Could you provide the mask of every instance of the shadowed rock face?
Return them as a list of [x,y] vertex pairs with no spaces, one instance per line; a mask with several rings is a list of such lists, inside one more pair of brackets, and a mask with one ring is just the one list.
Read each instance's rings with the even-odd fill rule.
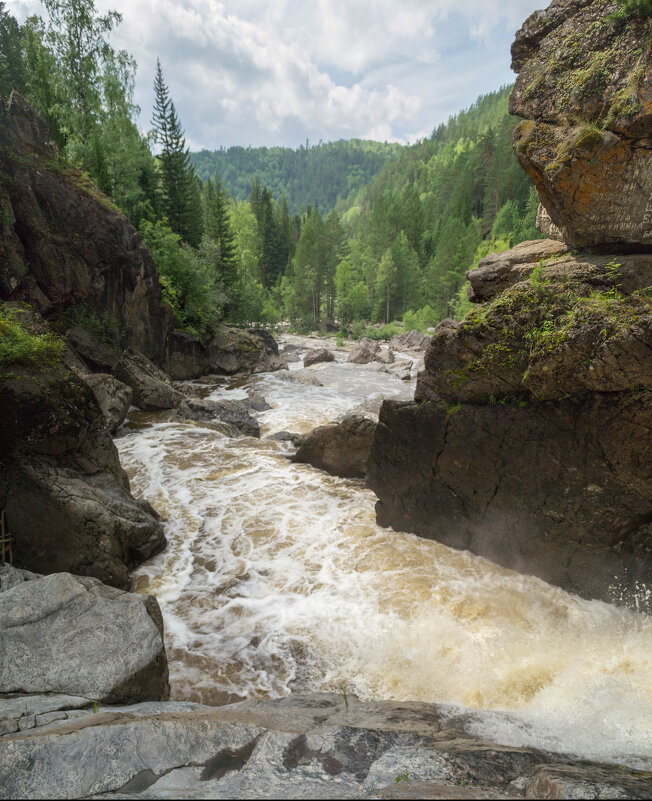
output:
[[293,462],[310,464],[331,474],[347,478],[365,478],[367,463],[376,425],[374,421],[359,415],[350,415],[340,422],[317,427],[303,439],[296,454],[292,458]]
[[158,274],[152,258],[129,222],[78,170],[61,164],[44,122],[22,97],[13,92],[8,102],[0,100],[0,299],[26,301],[47,319],[52,319],[70,307],[80,305],[95,312],[101,319],[107,311],[118,324],[127,343],[137,348],[156,361],[162,358],[167,334],[171,324],[171,312],[160,304]]
[[640,245],[652,246],[652,18],[632,17],[619,26],[605,17],[617,7],[611,0],[554,0],[546,10],[534,12],[517,34],[512,49],[512,68],[519,73],[510,100],[510,113],[526,119],[515,130],[514,141],[517,158],[534,182],[547,213],[568,244],[582,247],[611,244],[629,247]]

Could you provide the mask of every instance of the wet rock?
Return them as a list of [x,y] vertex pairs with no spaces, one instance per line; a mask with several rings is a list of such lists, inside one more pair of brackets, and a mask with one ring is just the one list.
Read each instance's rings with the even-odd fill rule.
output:
[[247,398],[244,402],[247,408],[253,411],[261,412],[271,410],[273,407],[268,403],[264,397],[260,396],[252,395]]
[[643,15],[630,15],[625,24],[617,25],[606,19],[615,6],[608,0],[585,1],[555,0],[546,11],[533,14],[517,34],[512,50],[513,68],[519,73],[510,100],[510,113],[526,119],[515,129],[514,140],[517,158],[534,182],[545,210],[567,244],[583,247],[612,243],[626,245],[652,245],[652,228],[649,208],[652,195],[652,172],[649,167],[652,114],[651,52],[649,46],[649,20]]
[[305,438],[305,436],[292,432],[284,431],[280,431],[266,438],[267,439],[284,442],[291,442],[293,446],[298,447],[301,445]]
[[375,429],[375,422],[362,416],[350,415],[340,422],[318,427],[304,438],[296,454],[292,455],[292,461],[298,463],[308,463],[333,475],[351,478],[363,478],[366,473],[367,462]]
[[96,373],[84,376],[84,380],[91,389],[104,417],[105,424],[111,433],[115,433],[126,417],[133,397],[133,392],[132,388],[121,382],[109,374]]
[[[341,697],[325,693],[215,707],[186,703],[145,703],[114,709],[103,707],[76,720],[59,720],[40,728],[7,734],[0,739],[0,797],[137,798],[183,797],[198,798],[322,798],[393,797],[496,798],[522,796],[527,783],[537,775],[563,776],[565,767],[560,756],[483,741],[468,733],[466,720],[450,707],[416,703],[362,702],[352,699],[347,709]],[[577,760],[571,765],[586,776],[593,774],[592,797],[650,797],[652,774]]]
[[[639,432],[648,430],[652,409],[652,392],[596,393],[583,398],[533,404],[512,402],[485,405],[425,400],[415,403],[384,401],[368,464],[367,482],[379,499],[376,510],[379,525],[410,532],[483,556],[511,569],[537,576],[581,596],[626,604],[635,600],[637,582],[651,586],[652,576],[648,539],[639,533],[647,521],[651,504],[652,470],[648,442]],[[620,583],[623,591],[617,598],[613,588]]]
[[335,362],[335,357],[328,349],[318,349],[316,350],[311,350],[306,353],[303,358],[303,364],[306,368],[314,364],[326,362]]
[[367,364],[374,361],[377,350],[379,350],[379,345],[376,350],[371,350],[360,343],[353,346],[349,354],[347,361],[348,363],[359,364]]
[[136,500],[130,495],[128,478],[121,468],[117,452],[90,387],[62,365],[48,370],[34,370],[14,367],[0,371],[0,446],[4,455],[0,468],[0,506],[6,510],[9,531],[14,538],[14,556],[17,566],[43,573],[65,571],[94,576],[116,586],[127,587],[128,570],[162,549],[166,542],[158,515],[146,502]]
[[393,336],[389,342],[389,346],[396,351],[401,351],[410,350],[419,351],[426,350],[430,342],[430,337],[415,330]]
[[115,375],[119,380],[133,389],[133,404],[145,411],[152,411],[175,408],[183,400],[183,396],[173,385],[168,375],[146,358],[144,354],[132,348],[127,348],[122,354],[113,371]]
[[204,342],[185,331],[173,331],[168,338],[165,369],[174,379],[181,380],[196,378],[210,374],[229,375],[236,373],[252,373],[267,372],[287,369],[287,361],[278,353],[278,346],[269,332],[255,329],[245,331],[227,326],[221,326],[219,332],[209,340]]
[[291,371],[293,372],[279,373],[276,377],[282,380],[287,381],[296,382],[304,385],[320,387],[324,385],[313,375],[304,373],[305,372]]
[[[156,266],[132,225],[96,188],[79,170],[58,160],[58,152],[43,120],[21,96],[13,91],[8,101],[0,103],[0,171],[4,175],[0,193],[1,219],[11,222],[0,226],[4,250],[0,266],[0,299],[26,302],[49,319],[58,317],[72,306],[99,320],[110,319],[124,335],[128,344],[140,350],[153,360],[161,359],[172,317],[168,307],[161,306],[161,293]],[[102,372],[111,372],[111,363],[97,365]]]
[[380,349],[375,355],[374,360],[380,363],[389,365],[393,363],[395,359],[394,352],[391,348],[385,349]]
[[183,417],[200,422],[208,422],[219,421],[233,427],[242,434],[247,436],[260,437],[260,427],[257,421],[250,414],[246,403],[238,400],[215,400],[187,398],[183,400],[178,409],[178,414]]
[[[0,693],[60,693],[113,702],[127,703],[149,700],[165,700],[169,695],[167,662],[163,642],[163,621],[155,597],[128,593],[107,586],[95,579],[59,573],[22,582],[0,593]],[[37,724],[66,718],[63,714],[50,711],[37,715]]]
[[401,380],[406,381],[411,380],[411,372],[413,365],[413,360],[401,360],[391,364],[386,368],[385,372],[395,376]]

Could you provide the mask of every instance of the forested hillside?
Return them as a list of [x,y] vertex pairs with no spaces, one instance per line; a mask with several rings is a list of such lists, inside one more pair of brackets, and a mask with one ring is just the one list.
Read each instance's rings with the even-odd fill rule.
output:
[[238,146],[212,151],[204,150],[191,154],[191,162],[202,181],[214,175],[217,168],[223,185],[237,201],[249,199],[255,175],[279,201],[285,193],[290,213],[297,213],[309,205],[316,207],[323,213],[330,211],[338,200],[345,199],[365,185],[378,173],[387,160],[396,156],[404,149],[400,145],[353,139],[315,145],[303,145],[296,149],[281,147],[261,147],[255,148]]
[[[47,120],[68,167],[80,169],[80,180],[100,189],[137,227],[158,265],[163,293],[182,326],[201,334],[215,329],[223,319],[235,324],[276,324],[284,319],[300,331],[327,326],[360,335],[369,323],[387,323],[400,318],[410,327],[426,328],[450,314],[462,315],[466,307],[464,275],[482,255],[540,235],[534,227],[537,199],[526,175],[518,166],[510,145],[515,119],[508,114],[508,87],[479,99],[474,105],[438,127],[431,137],[409,148],[355,140],[289,150],[283,148],[233,149],[194,157],[202,176],[197,175],[160,62],[157,66],[150,133],[145,137],[136,125],[138,109],[132,101],[137,67],[127,52],[112,50],[107,37],[122,20],[117,12],[99,15],[92,0],[43,0],[48,18],[30,17],[22,25],[0,5],[0,95],[19,90]],[[235,198],[224,185],[233,179]]]

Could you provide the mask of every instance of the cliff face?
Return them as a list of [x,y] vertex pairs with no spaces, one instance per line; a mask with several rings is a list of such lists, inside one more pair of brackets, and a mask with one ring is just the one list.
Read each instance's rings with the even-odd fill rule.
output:
[[519,73],[510,100],[510,112],[525,119],[514,131],[515,155],[533,180],[545,209],[568,243],[580,247],[610,244],[623,247],[652,244],[652,18],[632,17],[623,24],[613,24],[606,17],[618,7],[609,0],[554,0],[546,11],[536,11],[521,28],[512,47],[512,68]]
[[59,162],[57,150],[42,120],[19,94],[13,93],[7,102],[0,99],[0,300],[24,300],[47,319],[52,319],[72,306],[82,306],[102,317],[108,312],[118,325],[125,341],[159,362],[163,358],[167,333],[171,327],[171,314],[161,304],[157,269],[133,227],[80,172]]
[[[514,65],[521,70],[511,99],[513,112],[532,117],[516,129],[515,144],[521,162],[534,180],[550,220],[566,240],[524,243],[505,253],[490,255],[470,275],[470,299],[480,304],[462,323],[445,319],[434,332],[413,404],[384,403],[368,467],[368,481],[378,496],[377,515],[379,524],[413,532],[471,551],[589,597],[613,600],[634,595],[641,583],[652,584],[652,364],[652,262],[645,219],[651,191],[649,71],[650,20],[635,19],[623,29],[604,20],[614,3],[555,0],[545,12],[536,12],[518,33],[513,49]],[[595,61],[597,53],[610,70],[598,74],[603,105],[588,102],[583,112],[605,129],[579,144],[575,139],[582,94],[563,95],[564,87],[574,86]],[[634,107],[626,113],[614,103],[632,83],[632,71],[637,75]],[[560,157],[553,155],[553,142],[574,142]],[[568,249],[577,244],[598,247],[601,255]]]

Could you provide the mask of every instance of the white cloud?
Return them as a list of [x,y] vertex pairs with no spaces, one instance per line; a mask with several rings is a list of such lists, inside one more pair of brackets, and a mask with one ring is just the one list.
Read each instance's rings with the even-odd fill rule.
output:
[[[492,0],[240,0],[96,0],[99,9],[115,8],[123,13],[123,23],[113,37],[114,44],[133,53],[138,61],[137,99],[143,109],[142,124],[147,125],[153,98],[151,88],[156,56],[160,58],[191,146],[212,148],[225,144],[300,144],[308,135],[312,141],[365,136],[391,141],[410,141],[431,131],[437,122],[475,99],[476,95],[508,80],[509,47],[514,30],[537,5],[536,0],[510,0],[508,6]],[[9,0],[9,9],[22,16],[35,8],[35,0]]]

